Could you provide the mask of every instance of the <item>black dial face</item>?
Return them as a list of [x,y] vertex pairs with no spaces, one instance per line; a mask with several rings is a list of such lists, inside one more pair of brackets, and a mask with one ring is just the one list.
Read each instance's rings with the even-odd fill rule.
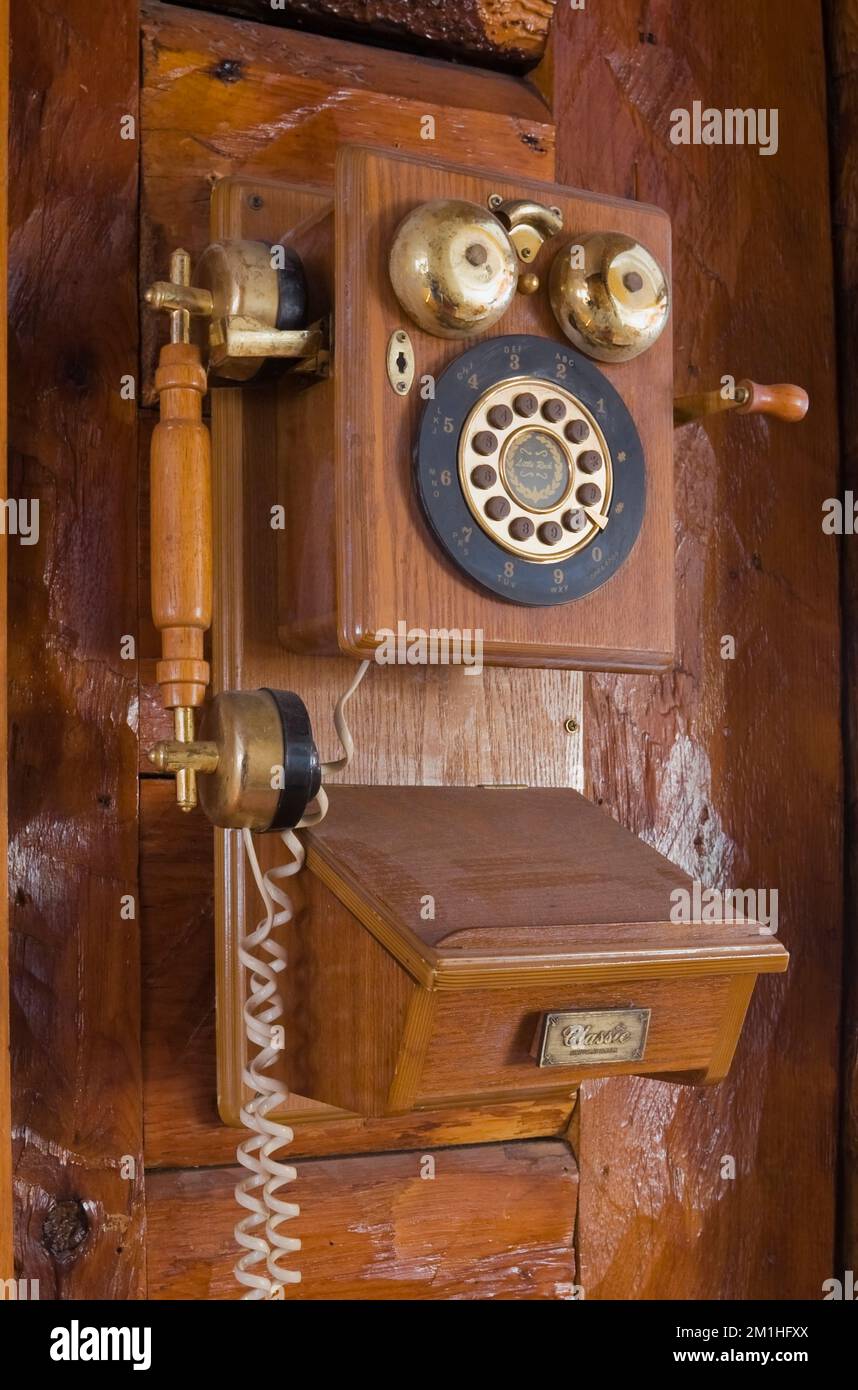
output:
[[644,517],[645,473],[642,446],[633,421],[620,396],[596,366],[569,347],[538,336],[498,337],[482,342],[451,364],[437,382],[435,396],[424,409],[415,451],[415,477],[420,500],[437,539],[457,565],[478,584],[509,601],[534,606],[561,604],[586,595],[609,580],[632,550]]

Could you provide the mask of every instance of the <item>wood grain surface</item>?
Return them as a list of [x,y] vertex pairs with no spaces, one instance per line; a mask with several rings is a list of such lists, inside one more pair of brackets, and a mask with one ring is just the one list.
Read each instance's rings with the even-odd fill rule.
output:
[[196,344],[172,341],[161,348],[155,382],[159,397],[159,421],[152,434],[149,479],[150,504],[151,602],[153,622],[161,634],[161,659],[155,671],[165,708],[202,706],[206,697],[211,668],[203,658],[205,636],[212,621],[212,547],[211,448],[209,431],[202,419],[202,399],[207,390],[207,377]]
[[[325,33],[484,65],[519,68],[534,63],[543,55],[556,0],[461,0],[454,5],[433,0],[285,0],[265,16],[269,23],[296,25],[316,33]],[[262,18],[260,0],[187,0],[191,7],[242,15],[251,19]]]
[[[595,799],[706,885],[778,889],[781,936],[792,955],[789,974],[757,991],[732,1073],[720,1088],[694,1093],[644,1081],[597,1082],[582,1090],[580,1252],[588,1298],[819,1298],[822,1280],[832,1275],[842,900],[838,578],[836,541],[821,532],[821,505],[837,488],[837,443],[824,58],[819,4],[792,5],[788,26],[778,0],[677,7],[664,0],[647,5],[645,24],[635,0],[578,13],[560,6],[555,27],[559,180],[663,205],[673,217],[676,390],[717,386],[723,374],[797,383],[810,390],[811,412],[800,426],[728,414],[677,435],[678,663],[674,674],[656,679],[590,678],[586,708],[589,783]],[[780,112],[780,148],[773,157],[735,146],[673,146],[669,113],[699,98],[716,107],[772,106]],[[722,635],[736,636],[736,660],[721,660]],[[735,1158],[736,1179],[721,1177],[725,1155]],[[807,314],[809,277],[814,286],[811,332]],[[784,1217],[785,1177],[794,1219]]]
[[[688,7],[620,0],[613,7],[557,8],[559,181],[661,204],[674,218],[677,390],[715,386],[723,372],[808,386],[812,409],[804,426],[731,416],[688,429],[678,442],[679,663],[669,677],[594,677],[588,684],[590,790],[612,814],[705,884],[777,888],[792,971],[758,990],[730,1080],[699,1092],[643,1080],[588,1083],[581,1116],[580,1276],[589,1297],[815,1297],[833,1272],[841,906],[841,778],[836,548],[816,524],[823,499],[837,494],[833,339],[821,6],[814,0],[791,7],[789,26],[777,0]],[[137,142],[118,139],[120,117],[135,113],[139,49],[136,5],[48,7],[14,0],[10,241],[10,495],[40,498],[41,541],[10,549],[12,1008],[18,1273],[40,1279],[42,1297],[138,1297],[144,1285],[137,922],[119,919],[120,896],[136,891],[136,667],[119,656],[123,634],[137,634],[135,403],[119,399],[120,376],[135,371]],[[147,2],[142,36],[146,97],[141,278],[148,281],[180,239],[197,253],[208,236],[210,182],[225,175],[293,176],[317,189],[328,187],[339,140],[398,147],[548,180],[554,176],[554,127],[537,97],[514,80]],[[446,1108],[406,1119],[368,1121],[295,1101],[308,1227],[301,1297],[562,1297],[574,1277],[575,1169],[561,1140],[488,1145],[486,1139],[561,1133],[572,1102]],[[233,1296],[232,1196],[234,1135],[215,1115],[211,837],[202,820],[178,819],[169,781],[145,780],[143,797],[154,810],[142,851],[147,1145],[150,1164],[196,1170],[150,1172],[150,1282],[157,1297]],[[517,746],[538,781],[568,768],[568,745],[555,717],[571,687],[557,687],[539,715],[503,671],[484,706],[432,671],[404,727],[395,685],[360,709],[358,781],[487,780]],[[669,144],[669,111],[701,96],[719,106],[776,105],[781,118],[779,154]],[[837,17],[834,77],[841,131],[851,129],[855,12],[850,2]],[[338,663],[308,658],[297,675],[325,730]],[[839,173],[840,276],[851,286],[852,167]],[[429,152],[419,138],[419,115],[434,113],[439,136]],[[419,1177],[420,1155],[441,1152],[434,1184]],[[140,707],[155,730],[150,662]],[[149,321],[144,369],[151,374],[159,331]],[[720,661],[722,634],[737,636],[737,660]],[[842,1248],[854,1251],[854,1187]],[[487,708],[496,729],[516,732],[487,748]],[[123,1156],[136,1160],[136,1178],[120,1177]],[[813,320],[799,291],[814,283]],[[722,1178],[724,1156],[736,1159],[736,1178]]]
[[[303,1208],[289,1229],[302,1240],[302,1283],[287,1290],[286,1300],[378,1300],[561,1299],[573,1297],[576,1171],[569,1149],[559,1141],[536,1142],[448,1149],[299,1162],[297,1182],[289,1193]],[[235,1298],[239,1294],[231,1272],[236,1253],[232,1233],[235,1217],[232,1190],[241,1170],[233,1168],[151,1174],[147,1180],[150,1297],[164,1299]]]
[[[0,541],[0,1279],[11,1278],[13,1271],[13,1221],[11,1155],[11,1083],[9,1063],[9,998],[8,827],[7,642],[8,613],[7,600],[7,539],[5,529]],[[8,205],[9,0],[0,0],[0,497],[7,498],[7,332],[6,328],[8,251],[7,219]]]
[[[332,791],[329,815],[305,836],[308,866],[284,942],[291,964],[283,985],[285,1026],[284,1072],[304,1094],[365,1114],[377,1115],[435,1104],[569,1092],[590,1076],[604,1074],[664,1074],[696,1082],[721,1079],[732,1057],[757,972],[783,971],[788,961],[781,945],[755,923],[684,926],[671,921],[671,900],[677,887],[690,894],[691,880],[574,791],[343,787]],[[649,1026],[642,1058],[537,1067],[533,1045],[542,1019],[551,1012],[620,1008],[647,1010]],[[528,843],[526,864],[510,849]]]
[[[684,969],[654,962],[648,975],[615,959],[602,963],[601,975],[578,977],[562,956],[527,974],[510,968],[507,980],[484,982],[492,970],[485,959],[452,991],[439,973],[435,988],[414,982],[403,968],[312,875],[287,942],[292,966],[284,984],[285,1043],[281,1073],[303,1094],[364,1115],[404,1114],[416,1109],[539,1098],[572,1103],[578,1084],[594,1074],[664,1074],[696,1085],[721,1078],[730,1064],[758,967],[771,961],[747,962],[743,974],[737,959],[721,974],[715,961],[694,960]],[[533,1053],[546,1014],[569,1010],[617,1009],[646,1009],[650,1014],[644,1060],[538,1067]],[[230,1100],[237,1112],[238,1095]]]
[[[575,791],[561,788],[498,789],[439,787],[335,787],[331,791],[328,817],[304,836],[311,869],[320,876],[350,887],[362,899],[356,908],[369,927],[372,918],[413,939],[424,959],[484,954],[494,957],[608,950],[613,940],[618,957],[644,943],[676,959],[697,939],[714,954],[741,953],[761,937],[756,924],[686,926],[672,921],[673,893],[693,886],[687,875]],[[434,915],[427,919],[420,909],[426,893],[432,893]],[[527,844],[526,863],[515,851]]]
[[[123,655],[123,636],[136,636],[137,404],[120,396],[123,375],[137,373],[136,220],[139,140],[121,138],[123,117],[137,118],[138,30],[136,3],[126,0],[106,8],[69,0],[59,21],[55,5],[20,2],[12,7],[10,373],[10,488],[14,496],[39,499],[40,541],[10,549],[10,814],[13,1104],[18,1273],[40,1281],[41,1298],[136,1297],[142,1289],[143,1217],[137,874],[137,675],[135,659]],[[134,917],[122,916],[125,897],[134,905]]]
[[[843,498],[847,489],[858,498],[858,402],[854,388],[858,370],[858,0],[825,0],[831,84],[832,173],[834,197],[834,234],[842,466],[839,487],[829,494]],[[858,563],[854,537],[846,537],[841,550],[846,757],[846,870],[846,921],[842,1069],[841,1209],[839,1215],[839,1258],[836,1273],[849,1268],[858,1270],[858,925],[854,908],[858,894]]]

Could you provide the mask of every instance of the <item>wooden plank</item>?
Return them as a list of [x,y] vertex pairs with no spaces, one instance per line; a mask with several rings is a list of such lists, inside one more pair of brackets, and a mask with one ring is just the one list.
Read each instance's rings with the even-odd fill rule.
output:
[[[571,1297],[575,1276],[573,1244],[576,1186],[575,1163],[567,1146],[558,1140],[482,1147],[302,1162],[288,1196],[303,1208],[288,1233],[302,1239],[302,1251],[293,1258],[304,1276],[301,1284],[287,1288],[286,1300],[384,1300],[559,1299]],[[242,1169],[218,1169],[149,1175],[149,1294],[156,1299],[236,1298],[233,1187]],[[426,1157],[434,1158],[434,1178],[426,1178]]]
[[[7,625],[7,536],[5,526],[0,541],[0,1279],[13,1277],[13,1233],[11,1147],[11,1083],[9,1067],[9,1039],[8,850]],[[8,254],[7,237],[8,182],[9,18],[8,0],[0,0],[0,496],[6,498],[7,464],[7,337],[6,323]]]
[[[215,1064],[216,1025],[215,1014],[212,832],[202,816],[177,817],[172,782],[150,777],[142,781],[140,864],[142,953],[144,1090],[147,1168],[221,1164],[232,1161],[241,1133],[222,1124],[217,1111]],[[573,1105],[570,1098],[447,1108],[391,1119],[367,1120],[293,1095],[288,1120],[296,1132],[294,1155],[340,1154],[484,1142],[564,1134]]]
[[138,139],[122,139],[122,118],[137,119],[138,17],[134,0],[103,7],[71,0],[61,9],[37,0],[13,7],[10,281],[11,490],[40,502],[40,542],[10,551],[10,829],[12,916],[12,1035],[18,1271],[39,1281],[42,1298],[136,1297],[144,1290],[137,921],[122,918],[122,897],[137,894],[136,663],[121,656],[122,637],[136,634],[136,403],[120,397],[121,377],[137,370],[136,246]]
[[[858,498],[858,400],[854,389],[858,373],[858,0],[826,0],[827,44],[832,102],[832,171],[834,191],[835,284],[837,296],[842,468],[839,489],[830,495],[843,497],[845,489]],[[858,930],[854,907],[858,893],[858,643],[858,563],[853,540],[842,545],[842,573],[846,755],[847,857],[846,901],[849,906],[844,957],[844,995],[842,1069],[841,1199],[837,1270],[858,1269]]]
[[[171,250],[181,243],[196,257],[208,240],[209,192],[214,181],[238,173],[329,187],[339,143],[395,147],[423,158],[449,159],[545,180],[552,178],[554,133],[541,97],[517,79],[326,39],[276,31],[270,27],[187,10],[146,0],[143,9],[143,123],[146,146],[141,274],[146,283],[162,275]],[[158,329],[148,314],[143,324],[145,377],[150,374]],[[424,139],[424,115],[435,119],[435,139]],[[265,212],[264,200],[251,211]]]
[[[314,32],[352,38],[370,43],[394,43],[397,48],[468,62],[515,68],[538,61],[542,56],[556,0],[460,0],[455,6],[432,0],[279,0],[278,6],[266,16],[268,22],[310,29]],[[258,0],[187,0],[188,6],[259,18],[261,7]]]
[[[832,1272],[841,916],[841,771],[837,544],[821,530],[821,504],[838,486],[823,52],[819,5],[792,6],[788,26],[778,0],[681,7],[657,0],[647,8],[645,37],[636,0],[580,13],[563,6],[556,19],[558,177],[568,182],[659,204],[673,216],[677,390],[718,384],[722,374],[801,383],[811,392],[811,412],[804,426],[728,417],[677,434],[679,657],[675,673],[660,679],[593,677],[588,684],[589,769],[591,793],[626,824],[707,885],[778,889],[781,937],[793,956],[789,974],[757,992],[730,1078],[718,1088],[695,1094],[646,1081],[597,1082],[582,1090],[580,1252],[588,1298],[815,1298]],[[715,107],[762,105],[780,110],[780,153],[767,159],[752,148],[671,145],[670,112],[702,96]],[[721,636],[729,632],[738,641],[735,661],[721,661]],[[789,1174],[790,1220],[784,1214],[784,1174]],[[810,332],[805,286],[814,284]],[[736,1177],[723,1176],[727,1156],[734,1158]]]

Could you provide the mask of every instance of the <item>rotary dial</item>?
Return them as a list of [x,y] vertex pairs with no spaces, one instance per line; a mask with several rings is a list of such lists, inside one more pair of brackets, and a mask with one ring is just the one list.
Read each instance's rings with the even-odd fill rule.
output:
[[634,422],[621,397],[603,373],[567,345],[534,335],[496,337],[477,344],[448,364],[423,412],[413,458],[418,495],[434,534],[452,562],[477,585],[510,602],[534,606],[556,605],[580,599],[609,580],[629,555],[643,524],[646,486],[643,450]]
[[607,525],[613,487],[613,471],[609,447],[594,415],[571,392],[543,379],[518,377],[499,383],[480,398],[465,421],[459,445],[459,477],[465,499],[477,523],[505,551],[533,561],[549,563],[565,559],[591,542]]

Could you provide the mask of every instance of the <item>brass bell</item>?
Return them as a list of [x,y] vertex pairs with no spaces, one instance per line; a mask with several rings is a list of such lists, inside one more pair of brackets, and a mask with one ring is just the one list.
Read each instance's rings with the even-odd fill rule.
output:
[[504,226],[492,212],[474,203],[458,200],[434,200],[414,208],[399,225],[391,247],[389,261],[391,283],[401,306],[420,328],[433,335],[445,338],[462,338],[486,331],[502,317],[516,294],[519,266],[516,251]]
[[579,237],[558,253],[553,262],[550,279],[550,301],[560,327],[575,347],[594,359],[605,362],[629,361],[653,345],[663,331],[670,312],[670,289],[663,268],[649,250],[629,236],[616,232],[598,232]]

